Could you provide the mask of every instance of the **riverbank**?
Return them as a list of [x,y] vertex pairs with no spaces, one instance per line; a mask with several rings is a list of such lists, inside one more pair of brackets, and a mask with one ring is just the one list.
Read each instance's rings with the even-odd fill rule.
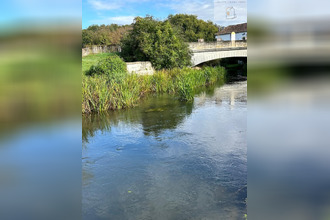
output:
[[157,71],[152,75],[146,75],[126,74],[124,79],[119,83],[114,80],[109,80],[109,76],[103,75],[86,76],[85,74],[91,66],[96,64],[101,59],[108,55],[104,54],[88,55],[82,59],[83,66],[82,83],[82,113],[101,112],[101,111],[121,109],[137,106],[140,99],[149,94],[172,94],[182,101],[188,102],[193,100],[196,90],[199,88],[213,84],[220,80],[223,80],[225,76],[225,69],[222,67],[205,67],[201,69],[184,68],[180,69],[164,70]]

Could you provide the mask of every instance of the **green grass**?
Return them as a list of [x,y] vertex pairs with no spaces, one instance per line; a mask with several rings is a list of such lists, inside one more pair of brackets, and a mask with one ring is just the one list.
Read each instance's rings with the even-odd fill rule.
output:
[[88,70],[88,67],[96,64],[98,60],[104,58],[106,54],[99,54],[95,55],[90,55],[84,58],[83,59],[82,93],[82,113],[99,112],[109,110],[128,108],[136,106],[141,98],[148,94],[162,94],[166,93],[175,95],[179,100],[189,102],[193,100],[196,91],[199,88],[210,85],[225,77],[225,69],[221,67],[206,67],[199,70],[189,68],[165,70],[156,71],[153,75],[146,75],[126,74],[125,78],[120,83],[116,83],[116,81],[110,80],[109,76],[105,75],[86,76],[84,73]]
[[105,58],[109,56],[109,55],[113,55],[115,53],[102,53],[98,54],[91,54],[82,58],[82,70],[84,74],[92,65],[96,65],[102,58]]

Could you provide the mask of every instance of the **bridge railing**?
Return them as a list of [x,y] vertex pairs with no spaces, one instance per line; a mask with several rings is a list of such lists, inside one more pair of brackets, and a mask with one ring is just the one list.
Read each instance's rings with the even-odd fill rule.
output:
[[225,41],[207,42],[191,42],[189,43],[189,47],[192,51],[205,50],[217,49],[226,48],[236,48],[234,47],[243,48],[247,48],[247,41],[245,40],[241,40],[237,41]]

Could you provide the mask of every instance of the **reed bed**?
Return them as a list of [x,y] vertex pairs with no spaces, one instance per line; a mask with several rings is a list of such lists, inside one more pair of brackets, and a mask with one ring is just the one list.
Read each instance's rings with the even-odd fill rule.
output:
[[125,74],[124,79],[120,80],[120,83],[112,79],[114,76],[104,75],[98,75],[88,76],[83,73],[82,80],[82,113],[100,112],[110,110],[129,108],[136,106],[139,102],[139,100],[148,94],[163,94],[165,93],[172,94],[182,101],[189,102],[193,101],[196,90],[201,87],[210,85],[225,77],[225,69],[222,67],[207,67],[200,69],[187,68],[180,69],[176,68],[169,70],[163,70],[157,71],[152,75]]

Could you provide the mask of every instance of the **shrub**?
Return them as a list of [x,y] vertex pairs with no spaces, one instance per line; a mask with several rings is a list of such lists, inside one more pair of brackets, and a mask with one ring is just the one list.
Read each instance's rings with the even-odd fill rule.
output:
[[150,61],[156,70],[165,69],[169,69],[177,67],[182,67],[191,65],[191,52],[188,46],[180,35],[177,30],[173,29],[168,20],[164,22],[155,20],[153,17],[148,16],[144,18],[139,17],[135,18],[135,23],[133,24],[133,28],[131,32],[123,38],[121,42],[122,48],[121,56],[128,62],[139,61]]
[[126,64],[119,56],[115,55],[111,55],[103,59],[96,65],[92,65],[88,71],[87,70],[86,75],[92,76],[95,75],[103,75],[107,76],[110,81],[120,82],[124,79],[127,74]]

